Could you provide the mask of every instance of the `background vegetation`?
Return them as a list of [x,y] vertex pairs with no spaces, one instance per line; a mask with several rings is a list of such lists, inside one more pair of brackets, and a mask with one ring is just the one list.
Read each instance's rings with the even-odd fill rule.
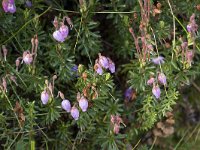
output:
[[[200,0],[165,0],[161,1],[151,0],[66,0],[40,0],[34,1],[18,0],[14,2],[16,9],[15,13],[5,12],[3,5],[0,9],[0,45],[1,49],[0,58],[1,65],[0,70],[0,149],[60,149],[82,149],[107,149],[111,150],[122,149],[138,149],[142,150],[153,149],[199,149],[200,115],[200,84],[199,80],[200,74],[200,38],[198,25],[200,25]],[[59,42],[53,35],[55,31],[59,29],[62,23],[69,28],[69,32],[63,42]],[[63,99],[68,99],[72,107],[78,109],[80,115],[74,118],[73,114],[77,115],[77,111],[72,112],[71,108],[68,113],[61,105]],[[81,96],[89,103],[85,113],[80,105]],[[106,63],[102,56],[109,58],[109,70],[100,62]],[[42,94],[43,90],[49,97],[45,104]],[[1,4],[9,2],[13,0],[3,0]],[[113,70],[112,61],[115,65],[115,72]],[[103,68],[102,76],[98,71]],[[150,83],[151,77],[155,81]]]

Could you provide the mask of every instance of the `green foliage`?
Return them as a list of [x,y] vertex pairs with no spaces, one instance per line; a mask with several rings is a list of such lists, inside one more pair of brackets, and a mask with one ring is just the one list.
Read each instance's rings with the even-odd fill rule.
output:
[[[200,5],[199,1],[182,1],[178,0],[170,1],[160,1],[161,7],[158,6],[158,1],[108,0],[80,0],[75,1],[69,0],[65,1],[59,0],[42,0],[32,1],[32,6],[28,7],[25,0],[15,1],[17,11],[13,14],[4,12],[1,6],[0,11],[0,105],[0,138],[1,144],[0,149],[15,149],[19,150],[26,149],[79,149],[84,150],[93,149],[116,150],[132,148],[145,149],[159,148],[158,141],[149,146],[147,135],[156,127],[156,123],[166,117],[167,112],[174,112],[177,122],[175,136],[170,138],[166,138],[166,143],[174,143],[172,147],[185,149],[190,148],[188,141],[192,141],[192,137],[199,142],[199,119],[193,115],[199,113],[199,85],[198,81],[200,73],[200,43],[199,28],[194,32],[187,32],[187,25],[192,22],[190,18],[194,12],[196,24],[200,26],[200,12],[196,5]],[[115,73],[111,73],[103,67],[103,74],[99,75],[97,71],[98,53],[114,61],[116,68]],[[54,31],[58,30],[62,23],[69,27],[69,34],[64,42],[58,42],[53,35]],[[65,99],[69,100],[71,107],[76,107],[80,114],[78,120],[74,119],[72,115],[64,110],[61,102]],[[79,94],[88,100],[88,108],[84,113],[80,106]],[[28,49],[33,60],[30,64],[25,64],[24,55]],[[49,94],[48,104],[43,104],[40,97],[43,91]],[[156,86],[160,86],[161,95],[157,99],[151,90]],[[164,73],[168,82],[163,85],[158,78],[159,73]],[[161,55],[164,59],[164,63],[156,64],[151,60]],[[183,109],[189,117],[192,112],[194,127],[191,121],[187,121],[184,117]],[[130,86],[133,90],[130,96],[122,93]],[[122,119],[117,123],[111,119],[113,115]],[[188,42],[188,49],[183,51],[183,42]],[[151,85],[147,83],[152,76],[156,81]],[[186,53],[190,50],[194,53],[190,56]],[[58,20],[57,27],[54,19],[56,16]],[[191,148],[196,149],[194,140]],[[190,86],[188,90],[183,91],[186,86]],[[118,123],[119,131],[115,128]],[[36,51],[37,40],[39,43]],[[15,60],[20,60],[19,65]],[[187,126],[183,126],[186,121]],[[196,91],[191,87],[195,87]]]

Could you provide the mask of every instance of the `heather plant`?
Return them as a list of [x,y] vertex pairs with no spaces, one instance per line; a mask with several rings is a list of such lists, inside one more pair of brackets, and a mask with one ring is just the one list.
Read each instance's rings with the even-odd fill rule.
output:
[[140,0],[135,1],[129,0],[88,0],[68,0],[64,1],[58,0],[39,0],[35,1],[25,0],[2,0],[0,11],[0,64],[0,111],[0,149],[62,149],[107,149],[111,150],[124,149],[175,149],[179,148],[198,149],[199,134],[200,128],[199,123],[200,119],[199,115],[200,111],[199,95],[200,89],[198,80],[200,75],[200,38],[199,34],[200,18],[200,1],[184,1],[176,0],[172,1]]

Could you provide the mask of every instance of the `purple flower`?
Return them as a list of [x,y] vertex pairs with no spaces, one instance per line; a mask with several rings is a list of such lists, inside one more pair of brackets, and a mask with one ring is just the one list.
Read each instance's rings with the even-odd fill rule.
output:
[[64,42],[68,35],[69,31],[68,27],[63,24],[59,29],[59,30],[54,31],[53,35],[54,39],[58,41],[59,42]]
[[108,59],[104,56],[101,56],[101,54],[99,54],[99,63],[103,68],[108,69],[109,67],[109,63]]
[[156,98],[157,99],[161,98],[160,97],[161,92],[159,86],[157,85],[158,86],[153,86],[152,91],[153,94]]
[[79,101],[79,107],[83,110],[81,111],[86,112],[88,107],[88,101],[85,97],[81,97],[81,99]]
[[67,26],[63,24],[60,28],[59,30],[62,35],[64,39],[67,38],[69,31],[68,27]]
[[192,31],[192,27],[189,23],[187,26],[187,31],[190,32]]
[[97,74],[102,75],[103,74],[103,70],[101,66],[101,64],[100,66],[97,62],[94,67],[94,68],[97,73]]
[[132,88],[128,88],[127,90],[126,88],[125,94],[124,92],[125,98],[126,100],[130,100],[131,99],[133,95],[133,91]]
[[164,57],[160,56],[157,57],[152,59],[152,62],[157,65],[164,63]]
[[70,100],[66,100],[66,99],[62,101],[61,104],[62,107],[65,111],[70,112],[71,110],[71,105],[69,101]]
[[111,72],[112,73],[116,72],[115,71],[115,65],[111,59],[109,58],[108,57],[109,63],[109,69]]
[[71,68],[71,71],[76,72],[78,71],[78,67],[79,66],[75,65]]
[[57,31],[54,31],[53,35],[54,39],[58,41],[59,42],[64,42],[65,39],[64,38],[62,34],[59,30],[55,30]]
[[41,100],[44,105],[46,105],[47,104],[49,99],[49,95],[47,91],[46,90],[42,92],[41,95]]
[[25,3],[27,7],[30,7],[28,8],[32,7],[32,2],[28,0],[25,2]]
[[16,8],[14,0],[3,0],[2,3],[3,8],[5,12],[15,13],[16,12]]
[[78,120],[79,118],[79,111],[74,105],[71,110],[71,116],[75,119],[73,120]]
[[23,54],[23,60],[25,64],[29,64],[28,65],[32,63],[33,59],[32,54],[31,55],[29,51],[24,51]]
[[192,62],[194,56],[194,52],[191,50],[187,50],[185,54],[186,59],[187,63],[191,66],[191,62]]
[[166,77],[164,73],[159,73],[158,78],[159,82],[164,85],[166,85],[167,84]]
[[147,85],[153,85],[153,84],[155,80],[152,76],[147,82]]

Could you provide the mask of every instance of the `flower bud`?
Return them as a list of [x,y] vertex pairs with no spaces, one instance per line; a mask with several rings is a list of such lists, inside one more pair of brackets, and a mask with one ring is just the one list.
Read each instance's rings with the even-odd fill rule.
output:
[[15,62],[16,64],[16,71],[18,71],[18,68],[20,64],[20,61],[18,57]]
[[159,86],[157,85],[158,86],[153,86],[152,92],[153,94],[156,98],[157,99],[161,98],[160,97],[161,92]]
[[194,52],[191,50],[186,51],[186,52],[185,56],[186,54],[186,59],[188,63],[191,63],[193,59],[194,55]]
[[155,80],[152,76],[147,82],[147,85],[153,85],[153,84]]
[[114,128],[113,131],[116,135],[117,134],[119,133],[120,125],[118,124],[114,124]]
[[71,116],[75,119],[73,120],[78,120],[79,118],[79,111],[74,105],[71,110]]
[[72,111],[71,110],[71,105],[69,100],[66,99],[62,101],[61,105],[64,110],[68,112]]
[[41,100],[44,105],[46,105],[47,104],[49,99],[49,95],[47,91],[46,90],[42,92],[41,95]]
[[159,82],[164,85],[166,85],[167,84],[166,77],[164,73],[159,73],[158,78]]
[[81,98],[79,101],[79,106],[83,112],[86,112],[88,107],[88,100],[86,98],[82,97]]
[[2,46],[4,58],[5,62],[6,61],[7,51],[8,53],[7,47],[6,49],[5,45]]

